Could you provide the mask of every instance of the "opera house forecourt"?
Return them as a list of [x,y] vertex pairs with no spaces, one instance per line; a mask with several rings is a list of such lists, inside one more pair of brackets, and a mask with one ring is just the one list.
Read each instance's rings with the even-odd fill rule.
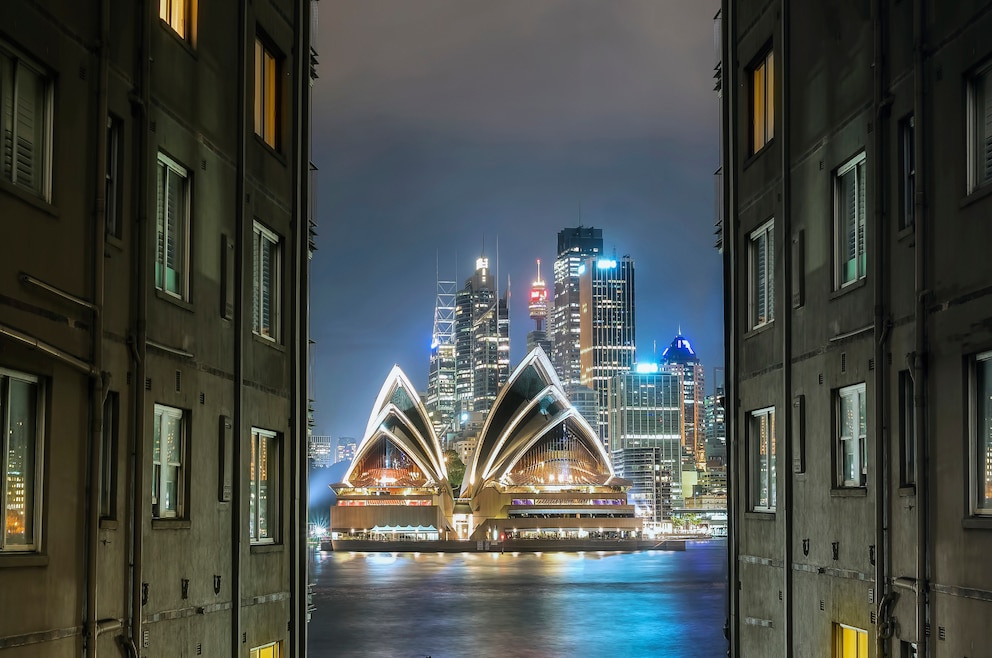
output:
[[564,389],[543,349],[537,347],[515,368],[486,418],[457,496],[450,485],[443,452],[424,405],[400,367],[393,368],[381,389],[353,461],[342,482],[331,486],[338,496],[330,511],[332,546],[338,550],[404,550],[403,543],[415,543],[416,550],[506,550],[576,550],[601,547],[629,549],[663,547],[641,536],[641,524],[626,496],[631,483],[615,475],[609,458],[595,431],[566,398]]

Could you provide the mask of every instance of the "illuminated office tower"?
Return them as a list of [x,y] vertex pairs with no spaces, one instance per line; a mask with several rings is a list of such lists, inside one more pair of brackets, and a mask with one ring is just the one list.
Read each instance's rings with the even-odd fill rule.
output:
[[506,293],[500,298],[496,280],[489,268],[487,257],[480,257],[476,262],[476,271],[466,282],[464,288],[455,294],[455,341],[456,413],[476,411],[487,412],[494,402],[501,386],[507,381],[509,374],[509,323],[507,297]]
[[554,265],[554,295],[549,326],[552,342],[551,360],[565,388],[580,384],[581,378],[579,339],[579,269],[586,259],[600,255],[603,250],[602,230],[590,227],[564,228],[557,235],[557,255]]
[[433,332],[431,345],[427,392],[425,404],[436,433],[443,439],[451,425],[455,409],[455,384],[456,370],[455,347],[455,314],[456,282],[438,280]]
[[681,381],[682,391],[682,416],[683,422],[682,433],[683,447],[689,459],[699,468],[704,468],[706,461],[706,449],[704,421],[705,403],[704,369],[698,357],[693,350],[689,342],[680,332],[662,354],[662,369],[679,377]]
[[548,295],[545,282],[541,277],[540,267],[541,261],[537,259],[537,278],[532,284],[529,297],[529,316],[535,323],[534,329],[527,334],[527,351],[528,355],[536,347],[540,346],[550,358],[551,352],[551,345],[546,328],[548,313],[548,305],[547,301]]
[[598,431],[607,451],[611,450],[608,417],[608,384],[611,377],[629,372],[634,362],[635,346],[634,289],[634,263],[630,255],[618,259],[601,257],[589,258],[579,268],[580,353],[581,383],[598,392],[600,405]]

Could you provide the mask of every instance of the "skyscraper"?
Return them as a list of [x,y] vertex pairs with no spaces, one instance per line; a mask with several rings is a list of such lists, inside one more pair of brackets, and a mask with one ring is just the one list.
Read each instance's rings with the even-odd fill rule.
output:
[[693,464],[700,468],[705,465],[706,459],[705,433],[704,428],[705,399],[704,368],[687,339],[680,332],[662,354],[662,367],[664,371],[674,374],[680,378],[683,393],[682,402],[683,434],[683,445]]
[[529,316],[535,323],[534,329],[527,334],[527,351],[528,355],[536,347],[540,346],[550,358],[551,352],[551,345],[546,330],[548,313],[547,292],[545,281],[541,277],[540,267],[541,261],[537,259],[537,277],[531,286],[529,298]]
[[456,282],[438,280],[427,389],[425,404],[436,433],[443,441],[445,432],[449,429],[454,416],[456,396],[455,315]]
[[466,280],[465,287],[455,294],[455,345],[456,413],[475,411],[487,412],[495,400],[501,386],[506,382],[509,375],[509,322],[506,290],[500,298],[496,279],[490,272],[488,257],[477,258],[475,273]]
[[552,340],[551,360],[563,384],[567,388],[581,383],[581,375],[579,339],[580,328],[579,285],[579,269],[586,259],[600,255],[603,250],[602,229],[581,226],[576,228],[565,228],[557,234],[557,257],[554,264],[554,296],[549,328]]
[[629,255],[621,258],[589,257],[579,268],[580,353],[581,383],[598,392],[600,403],[598,430],[606,448],[610,450],[608,410],[608,383],[613,376],[629,372],[634,362],[635,349],[634,284],[634,263]]

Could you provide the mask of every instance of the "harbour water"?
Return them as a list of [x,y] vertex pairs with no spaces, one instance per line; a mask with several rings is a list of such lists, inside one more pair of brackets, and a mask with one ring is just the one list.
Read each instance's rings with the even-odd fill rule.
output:
[[571,553],[315,553],[312,565],[315,609],[308,633],[310,658],[478,658],[602,658],[607,656],[713,658],[726,655],[727,644],[723,634],[727,596],[726,540],[690,542],[684,552],[667,551]]

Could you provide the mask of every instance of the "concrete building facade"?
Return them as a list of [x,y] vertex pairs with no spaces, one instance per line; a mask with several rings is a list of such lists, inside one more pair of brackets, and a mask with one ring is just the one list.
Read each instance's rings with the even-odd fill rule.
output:
[[309,210],[309,101],[315,55],[310,46],[311,3],[301,0],[201,3],[179,0],[126,3],[9,0],[0,18],[0,216],[5,220],[0,262],[0,368],[4,528],[0,543],[0,649],[8,656],[302,656],[306,649],[307,290],[311,229]]
[[730,637],[733,656],[976,656],[988,653],[988,627],[992,617],[992,495],[990,379],[992,372],[992,261],[987,256],[992,229],[992,2],[894,1],[807,3],[723,0],[720,16],[723,37],[717,84],[722,96],[722,245],[724,258],[730,517]]

